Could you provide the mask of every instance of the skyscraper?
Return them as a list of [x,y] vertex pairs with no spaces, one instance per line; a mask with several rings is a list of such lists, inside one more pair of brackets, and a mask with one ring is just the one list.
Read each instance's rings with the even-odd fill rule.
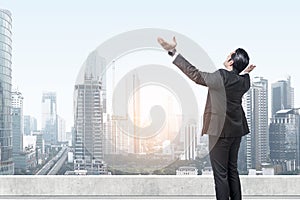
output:
[[[17,89],[12,91],[12,122],[13,144],[13,153],[14,169],[14,173],[17,174],[21,174],[25,171],[29,169],[33,169],[36,165],[36,160],[35,156],[36,156],[35,148],[31,148],[30,151],[27,146],[24,150],[23,148],[24,126],[23,119],[23,99],[24,99],[21,92],[20,93]],[[26,146],[26,141],[25,144]]]
[[300,118],[299,111],[294,109],[286,109],[275,112],[277,113],[272,117],[269,130],[270,134],[270,157],[273,163],[277,170],[277,173],[288,171],[292,171],[300,169]]
[[106,104],[105,89],[105,76],[101,76],[105,68],[105,60],[95,51],[90,54],[77,78],[74,93],[74,115],[75,147],[74,170],[85,170],[89,173],[96,174],[101,174],[106,173],[106,169],[104,166],[103,157],[104,149],[103,144],[105,123],[103,117]]
[[21,93],[17,90],[16,90],[12,92],[12,120],[13,144],[13,155],[16,155],[23,151],[23,106],[23,97]]
[[[107,126],[108,128],[105,135],[105,154],[129,154],[127,153],[137,154],[144,153],[146,145],[145,146],[146,139],[143,140],[139,134],[144,134],[136,128],[141,126],[140,105],[140,89],[135,89],[140,86],[139,74],[135,70],[131,75],[126,77],[126,79],[123,84],[118,87],[122,87],[122,98],[112,102],[112,106],[113,108],[116,104],[120,104],[121,100],[124,106],[124,107],[128,106],[128,110],[124,111],[124,113],[118,113],[118,115],[113,114],[108,120]],[[131,97],[133,101],[128,102]]]
[[11,38],[12,34],[12,19],[11,14],[8,10],[4,10],[0,9],[0,174],[14,174],[14,166],[12,156],[12,128],[11,105],[11,82],[12,76],[11,72],[12,42]]
[[29,115],[24,115],[24,135],[31,135],[32,132],[37,131],[37,119]]
[[242,172],[252,168],[257,169],[261,169],[261,164],[267,161],[267,157],[269,149],[268,134],[268,81],[260,77],[256,77],[252,80],[252,84],[249,90],[244,96],[243,101],[243,105],[248,124],[250,131],[250,133],[244,137],[243,137],[239,154],[239,168]]
[[281,80],[276,82],[272,84],[271,88],[272,94],[272,115],[275,115],[277,111],[284,109],[289,109],[294,107],[294,89],[295,88],[291,87],[291,80],[290,76],[286,79],[288,80]]
[[[141,153],[142,151],[142,144],[141,137],[138,132],[137,127],[140,127],[141,122],[140,121],[140,92],[138,88],[133,94],[133,98],[132,96],[133,102],[133,108],[132,112],[133,116],[133,125],[134,125],[133,129],[134,149],[134,153],[137,154]],[[140,86],[140,82],[139,77],[137,73],[135,73],[134,75],[133,73],[132,84],[132,88],[135,88]]]
[[197,136],[197,127],[196,123],[194,124],[188,124],[184,129],[184,159],[187,160],[193,160],[196,158],[196,154]]
[[75,158],[74,169],[78,170],[97,171],[98,167],[98,164],[102,164],[103,156],[103,131],[101,99],[101,83],[91,77],[87,76],[85,80],[84,84],[76,85],[75,88],[75,101],[76,101],[74,117],[75,123],[76,138],[75,145]]
[[66,124],[64,119],[58,115],[57,117],[58,131],[58,142],[65,142],[67,141],[66,128]]
[[56,144],[57,142],[58,133],[57,118],[57,108],[56,93],[54,92],[45,92],[44,94],[43,92],[42,103],[42,129],[44,136],[46,146],[47,145]]

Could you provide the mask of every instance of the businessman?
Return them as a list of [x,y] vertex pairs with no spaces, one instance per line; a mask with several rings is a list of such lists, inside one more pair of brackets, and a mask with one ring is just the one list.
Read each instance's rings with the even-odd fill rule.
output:
[[176,47],[177,43],[174,36],[173,42],[169,43],[161,38],[157,38],[160,45],[167,51],[169,55],[175,57],[173,63],[185,74],[193,81],[198,84],[208,87],[208,94],[204,112],[202,134],[209,134],[209,154],[214,176],[216,196],[218,200],[238,200],[242,199],[240,180],[237,168],[238,153],[242,136],[248,134],[249,130],[245,115],[242,106],[242,96],[250,89],[250,78],[248,73],[252,71],[257,66],[253,65],[248,66],[249,62],[249,57],[247,53],[244,49],[239,48],[229,54],[224,63],[225,69],[220,69],[212,73],[200,71],[190,63],[180,54],[176,52]]

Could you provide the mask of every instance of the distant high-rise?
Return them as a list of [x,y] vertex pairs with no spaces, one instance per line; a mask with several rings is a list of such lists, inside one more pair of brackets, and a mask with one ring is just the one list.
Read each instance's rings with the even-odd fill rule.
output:
[[24,118],[23,117],[23,98],[22,93],[15,89],[12,93],[12,122],[13,144],[13,154],[14,168],[14,172],[15,174],[19,174],[25,171],[30,169],[34,169],[36,165],[36,160],[35,156],[36,156],[35,148],[28,149],[28,147],[24,149],[23,148],[24,129],[23,122]]
[[299,111],[294,109],[286,109],[275,112],[277,113],[272,117],[269,130],[270,136],[270,157],[273,163],[276,168],[277,173],[288,171],[294,171],[300,168],[300,118]]
[[[140,113],[140,89],[136,90],[140,84],[139,75],[138,73],[133,73],[132,76],[128,76],[125,82],[122,86],[123,98],[113,102],[113,106],[121,101],[130,108],[123,113],[117,113],[120,115],[113,115],[108,119],[107,126],[107,130],[105,133],[105,154],[129,154],[127,153],[137,154],[144,153],[146,148],[145,141],[141,139],[140,132],[137,128],[141,126]],[[130,107],[128,104],[128,99],[132,96],[132,101]],[[132,93],[129,91],[135,91]]]
[[31,135],[32,132],[37,131],[37,119],[29,115],[24,115],[24,135]]
[[184,159],[187,160],[195,160],[196,156],[196,152],[197,138],[197,125],[195,124],[188,124],[184,129],[184,134],[183,132],[184,138]]
[[[138,88],[133,94],[133,108],[132,112],[133,116],[133,125],[134,125],[133,129],[134,149],[134,153],[138,154],[141,153],[142,153],[142,144],[141,137],[138,132],[137,127],[140,127],[141,124],[140,119],[140,92]],[[136,88],[140,86],[140,82],[138,74],[133,74],[132,83],[132,88]]]
[[36,137],[36,146],[37,154],[44,154],[45,152],[45,145],[43,135],[41,131],[34,131],[31,133],[33,134],[31,135]]
[[248,124],[250,131],[250,133],[244,137],[243,137],[239,154],[239,169],[242,171],[246,171],[249,169],[261,169],[261,164],[267,162],[267,157],[269,149],[268,134],[268,81],[260,77],[255,77],[252,81],[252,85],[248,92],[244,96],[243,101],[243,105]]
[[57,120],[57,108],[56,93],[54,92],[45,92],[44,94],[43,92],[42,103],[42,129],[44,136],[46,146],[47,145],[56,144],[57,142],[58,131]]
[[116,116],[112,115],[110,120],[109,118],[107,124],[107,129],[104,142],[105,142],[104,147],[105,145],[104,154],[123,154],[134,153],[134,146],[132,145],[134,142],[134,138],[130,135],[124,132],[123,130],[128,130],[129,123],[124,123],[122,127],[119,123],[117,126],[117,122],[121,120],[128,121],[128,117],[126,116]]
[[23,99],[24,99],[21,92],[18,91],[18,89],[14,89],[12,93],[12,107],[15,108],[23,108]]
[[294,107],[294,88],[291,87],[291,80],[290,76],[286,79],[288,80],[281,80],[276,82],[271,85],[272,97],[272,115],[275,115],[277,111],[284,109],[289,109]]
[[21,93],[21,92],[17,91],[17,90],[12,92],[12,120],[13,144],[13,155],[19,154],[19,153],[23,151],[23,107],[23,97]]
[[58,115],[57,117],[58,131],[58,142],[65,142],[67,141],[66,128],[66,123],[64,119]]
[[0,103],[0,150],[0,174],[14,174],[14,165],[12,155],[12,127],[11,104],[11,82],[12,76],[11,72],[12,70],[11,66],[12,66],[11,60],[12,54],[12,19],[11,14],[8,10],[4,10],[0,9]]

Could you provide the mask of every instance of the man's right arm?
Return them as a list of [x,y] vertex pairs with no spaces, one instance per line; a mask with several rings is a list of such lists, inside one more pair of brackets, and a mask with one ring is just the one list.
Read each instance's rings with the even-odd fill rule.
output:
[[241,75],[245,77],[245,86],[247,92],[250,88],[251,83],[250,82],[250,76],[248,72],[246,73],[243,75]]

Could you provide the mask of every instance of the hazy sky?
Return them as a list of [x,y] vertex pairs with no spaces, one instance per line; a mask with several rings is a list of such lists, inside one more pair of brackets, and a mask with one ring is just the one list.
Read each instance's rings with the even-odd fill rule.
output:
[[299,59],[300,55],[300,1],[292,1],[204,1],[194,0],[186,1],[154,0],[150,1],[130,0],[124,1],[108,0],[104,1],[96,0],[75,1],[67,0],[62,1],[54,0],[49,1],[29,0],[24,1],[10,0],[1,0],[0,8],[11,10],[13,17],[13,83],[24,95],[24,114],[31,114],[40,120],[42,91],[57,91],[58,112],[67,122],[67,131],[73,124],[73,89],[76,78],[81,66],[90,52],[106,40],[120,33],[141,28],[156,28],[169,29],[185,35],[199,44],[208,54],[217,66],[222,67],[222,63],[228,53],[238,47],[242,47],[249,51],[251,62],[257,65],[257,69],[252,72],[252,76],[261,76],[269,80],[270,84],[289,75],[292,77],[292,84],[295,88],[295,105],[300,107],[300,94],[298,90],[300,83]]

